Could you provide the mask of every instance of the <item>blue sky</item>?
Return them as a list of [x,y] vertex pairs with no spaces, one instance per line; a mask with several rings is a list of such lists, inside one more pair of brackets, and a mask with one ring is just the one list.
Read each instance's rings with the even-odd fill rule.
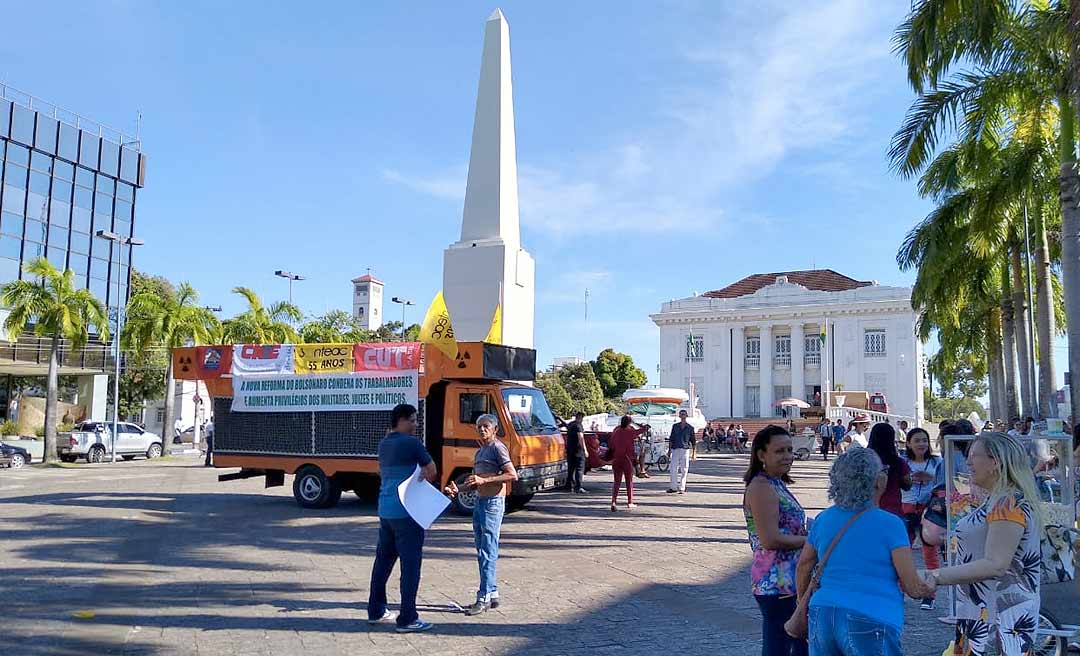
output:
[[[908,3],[849,0],[770,2],[503,2],[511,30],[523,240],[537,260],[537,345],[541,362],[611,346],[630,353],[654,377],[657,359],[657,330],[646,316],[666,300],[721,287],[753,272],[828,267],[856,278],[909,285],[913,278],[895,265],[895,252],[905,232],[930,209],[910,183],[889,173],[885,150],[912,97],[889,40]],[[7,26],[0,44],[0,80],[130,133],[142,111],[142,142],[149,159],[147,186],[139,198],[136,232],[148,243],[136,255],[137,268],[194,284],[206,303],[239,310],[232,286],[250,286],[270,301],[286,297],[287,283],[271,274],[280,267],[308,276],[295,287],[295,301],[309,314],[350,307],[351,279],[370,268],[387,283],[386,293],[419,300],[409,321],[417,321],[441,284],[442,250],[458,238],[484,22],[495,6],[489,2],[350,3],[41,2],[6,5]],[[584,288],[591,290],[589,327],[582,330]]]

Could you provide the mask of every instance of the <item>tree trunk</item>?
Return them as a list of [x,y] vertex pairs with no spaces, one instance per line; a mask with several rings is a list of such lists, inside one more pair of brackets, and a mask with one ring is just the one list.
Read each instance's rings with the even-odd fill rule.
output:
[[[1070,375],[1080,374],[1080,203],[1080,177],[1076,168],[1075,145],[1075,123],[1080,102],[1080,1],[1072,0],[1069,4],[1068,34],[1069,38],[1069,94],[1063,94],[1059,97],[1060,131],[1060,172],[1059,185],[1062,214],[1062,282],[1067,322],[1068,359]],[[1074,383],[1070,385],[1072,417],[1080,417],[1080,386]]]
[[1005,370],[1004,376],[1005,384],[1004,388],[1006,397],[1005,404],[1007,411],[1006,420],[1010,421],[1019,415],[1016,353],[1014,310],[1012,303],[1008,261],[1002,264],[1001,277],[1001,309],[1004,357],[1003,362]]
[[173,373],[172,359],[170,353],[169,362],[166,372],[166,383],[164,411],[164,425],[162,430],[163,454],[168,454],[171,449],[174,436],[175,388],[175,381]]
[[55,335],[51,338],[50,357],[47,378],[47,386],[44,427],[45,436],[44,453],[45,462],[50,463],[57,461],[57,416],[58,394],[58,366],[60,342],[60,338]]
[[996,309],[989,313],[987,320],[987,349],[988,371],[990,387],[991,416],[995,421],[1006,420],[1010,419],[1006,402],[1004,365],[1002,359],[1002,320],[1000,311]]
[[1056,417],[1057,413],[1055,397],[1056,377],[1053,343],[1056,331],[1054,305],[1050,267],[1050,258],[1046,226],[1042,215],[1043,208],[1041,200],[1037,205],[1034,218],[1036,298],[1035,318],[1036,322],[1039,366],[1038,374],[1039,384],[1039,410],[1042,417]]
[[1021,405],[1024,416],[1035,416],[1037,412],[1032,373],[1032,352],[1030,342],[1030,315],[1027,299],[1021,250],[1015,243],[1010,249],[1014,318],[1016,333],[1016,343],[1019,374]]

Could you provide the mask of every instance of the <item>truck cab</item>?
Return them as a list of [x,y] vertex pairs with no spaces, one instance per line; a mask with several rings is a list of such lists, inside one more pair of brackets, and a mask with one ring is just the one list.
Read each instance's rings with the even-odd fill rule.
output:
[[[433,387],[427,398],[428,419],[426,423],[425,442],[438,467],[443,484],[453,481],[464,487],[464,481],[472,471],[474,455],[480,444],[475,422],[483,414],[492,414],[499,420],[498,437],[506,446],[520,478],[512,484],[508,501],[514,506],[524,506],[536,492],[563,486],[567,476],[562,437],[552,413],[542,392],[535,388],[513,383],[485,381],[448,381],[440,387]],[[455,510],[464,514],[470,514],[476,499],[473,493],[461,493],[455,500]],[[434,413],[435,395],[442,396],[442,413]]]

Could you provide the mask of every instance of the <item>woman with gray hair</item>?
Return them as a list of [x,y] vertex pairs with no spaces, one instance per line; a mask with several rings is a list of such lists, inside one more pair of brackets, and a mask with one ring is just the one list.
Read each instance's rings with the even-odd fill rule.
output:
[[[497,437],[499,424],[496,415],[484,414],[477,419],[476,425],[482,444],[475,454],[473,473],[466,479],[465,488],[476,491],[477,496],[473,514],[474,541],[478,559],[480,582],[476,597],[476,602],[465,610],[466,616],[478,615],[499,606],[496,569],[502,520],[505,512],[505,499],[508,485],[519,478],[506,447]],[[452,497],[461,491],[452,481],[444,491]]]
[[822,512],[813,523],[797,567],[797,584],[800,594],[807,590],[816,564],[835,545],[819,577],[820,585],[811,598],[809,612],[809,652],[811,656],[898,656],[903,654],[900,641],[904,621],[903,592],[917,599],[929,597],[932,587],[921,579],[916,569],[903,521],[898,516],[878,508],[878,502],[886,487],[888,478],[878,454],[869,449],[853,447],[837,458],[830,471],[829,497],[835,504]]

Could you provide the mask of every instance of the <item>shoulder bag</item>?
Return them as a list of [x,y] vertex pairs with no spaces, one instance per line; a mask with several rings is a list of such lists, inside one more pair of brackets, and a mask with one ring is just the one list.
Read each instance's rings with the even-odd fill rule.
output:
[[832,540],[824,555],[815,566],[811,574],[807,588],[799,594],[796,608],[790,619],[784,625],[784,630],[791,637],[806,640],[808,636],[808,610],[812,595],[821,586],[821,577],[825,567],[833,551],[843,536],[848,530],[867,510],[863,510],[853,515]]

